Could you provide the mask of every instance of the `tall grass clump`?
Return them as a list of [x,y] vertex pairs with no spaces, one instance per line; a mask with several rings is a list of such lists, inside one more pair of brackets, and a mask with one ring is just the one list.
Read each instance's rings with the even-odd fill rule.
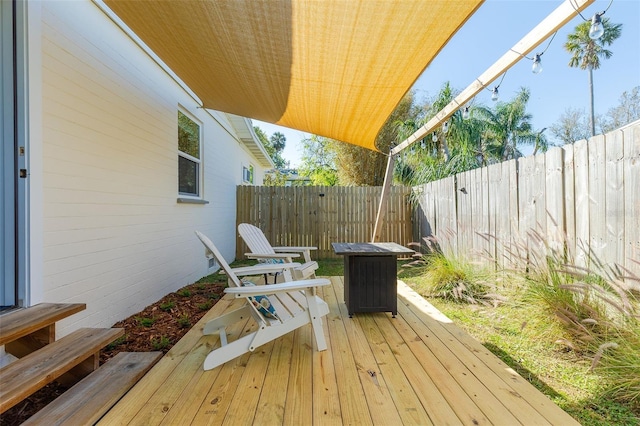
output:
[[544,249],[527,251],[527,259],[521,259],[521,264],[527,264],[523,274],[526,285],[525,299],[528,303],[539,304],[542,308],[540,312],[553,318],[560,324],[565,334],[556,340],[590,364],[589,369],[602,377],[604,394],[640,409],[640,307],[636,294],[625,282],[640,282],[638,278],[616,266],[612,267],[602,263],[592,251],[586,250],[588,267],[576,267],[565,253],[554,250],[539,235],[535,234],[530,237]]
[[455,302],[477,304],[494,304],[502,298],[496,294],[495,279],[495,273],[480,265],[474,264],[462,258],[453,256],[446,256],[439,248],[434,238],[424,238],[426,249],[423,253],[411,266],[422,268],[420,278],[416,280],[417,291],[423,295],[441,298]]

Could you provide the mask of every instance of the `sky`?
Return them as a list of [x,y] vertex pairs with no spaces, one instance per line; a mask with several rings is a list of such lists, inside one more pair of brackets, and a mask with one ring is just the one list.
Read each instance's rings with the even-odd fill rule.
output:
[[[435,96],[446,81],[450,81],[453,88],[463,90],[561,4],[561,0],[487,0],[456,34],[427,68],[412,87],[420,103]],[[533,52],[544,52],[542,59],[543,71],[536,75],[531,72],[532,61],[524,58],[507,72],[500,86],[500,100],[507,101],[513,98],[521,86],[529,87],[531,94],[527,109],[532,115],[533,128],[538,131],[556,122],[564,111],[569,108],[589,110],[588,71],[568,67],[570,56],[563,47],[569,33],[583,20],[579,15],[557,32],[555,38],[543,41]],[[614,53],[611,58],[603,61],[600,69],[594,71],[594,93],[596,114],[605,114],[611,108],[618,105],[622,93],[640,85],[640,0],[613,0],[609,9],[610,0],[597,0],[581,14],[589,20],[593,14],[607,9],[604,16],[610,18],[611,23],[622,23],[622,35],[608,48]],[[294,167],[299,165],[302,152],[300,141],[309,135],[301,131],[286,128],[254,120],[254,124],[263,129],[269,136],[278,130],[286,136],[286,146],[282,156]],[[491,106],[490,92],[486,90],[477,95],[474,102]],[[548,130],[544,133],[553,141],[552,134]],[[524,148],[522,153],[527,154],[531,151]],[[500,77],[492,86],[500,81]]]

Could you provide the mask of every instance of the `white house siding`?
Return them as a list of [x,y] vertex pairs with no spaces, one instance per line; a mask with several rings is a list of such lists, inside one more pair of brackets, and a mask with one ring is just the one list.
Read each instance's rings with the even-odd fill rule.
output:
[[[60,324],[58,333],[64,335],[79,327],[108,326],[140,310],[168,293],[193,282],[209,272],[201,244],[194,235],[194,230],[201,230],[211,237],[230,261],[235,250],[235,186],[242,183],[242,164],[253,164],[258,180],[265,174],[258,163],[234,136],[224,114],[198,109],[196,101],[140,48],[94,4],[88,1],[62,2],[42,2],[42,138],[43,186],[42,191],[43,249],[42,282],[32,282],[33,294],[42,294],[42,299],[31,302],[87,302],[87,309]],[[177,113],[179,107],[201,121],[204,141],[202,157],[204,173],[203,196],[209,205],[177,203]]]

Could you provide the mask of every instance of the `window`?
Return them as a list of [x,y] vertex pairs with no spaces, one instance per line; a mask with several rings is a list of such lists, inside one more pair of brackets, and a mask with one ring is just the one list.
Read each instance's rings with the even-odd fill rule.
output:
[[243,166],[243,176],[242,174],[243,182],[246,183],[253,184],[254,182],[254,168],[251,164],[249,167]]
[[179,194],[183,195],[200,196],[201,150],[201,138],[200,125],[183,113],[178,110],[178,147],[179,151],[178,160],[178,182]]

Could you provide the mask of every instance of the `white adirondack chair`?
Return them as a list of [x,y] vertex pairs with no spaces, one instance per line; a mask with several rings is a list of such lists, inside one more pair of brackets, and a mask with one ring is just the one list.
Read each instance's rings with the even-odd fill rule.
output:
[[[328,305],[316,294],[316,287],[330,285],[329,279],[314,279],[256,286],[239,278],[243,275],[260,275],[294,267],[297,264],[263,264],[239,268],[231,268],[209,238],[200,232],[196,231],[198,237],[205,246],[206,256],[215,258],[228,277],[229,286],[224,292],[232,295],[236,298],[246,298],[247,302],[243,307],[223,315],[206,323],[202,332],[206,335],[220,333],[221,347],[210,352],[204,362],[204,369],[209,370],[237,357],[311,322],[318,352],[327,348],[322,326],[322,319],[329,311]],[[258,324],[258,330],[231,342],[227,342],[226,327],[251,316]]]
[[[272,247],[261,229],[253,225],[246,223],[241,223],[238,227],[238,232],[252,253],[244,253],[248,258],[257,260],[261,263],[291,263],[302,254],[304,258],[304,263],[292,269],[292,278],[296,280],[310,278],[315,278],[315,272],[318,268],[318,263],[311,260],[310,251],[318,249],[315,247]],[[283,272],[286,281],[290,280],[289,273],[291,273],[287,270]]]

